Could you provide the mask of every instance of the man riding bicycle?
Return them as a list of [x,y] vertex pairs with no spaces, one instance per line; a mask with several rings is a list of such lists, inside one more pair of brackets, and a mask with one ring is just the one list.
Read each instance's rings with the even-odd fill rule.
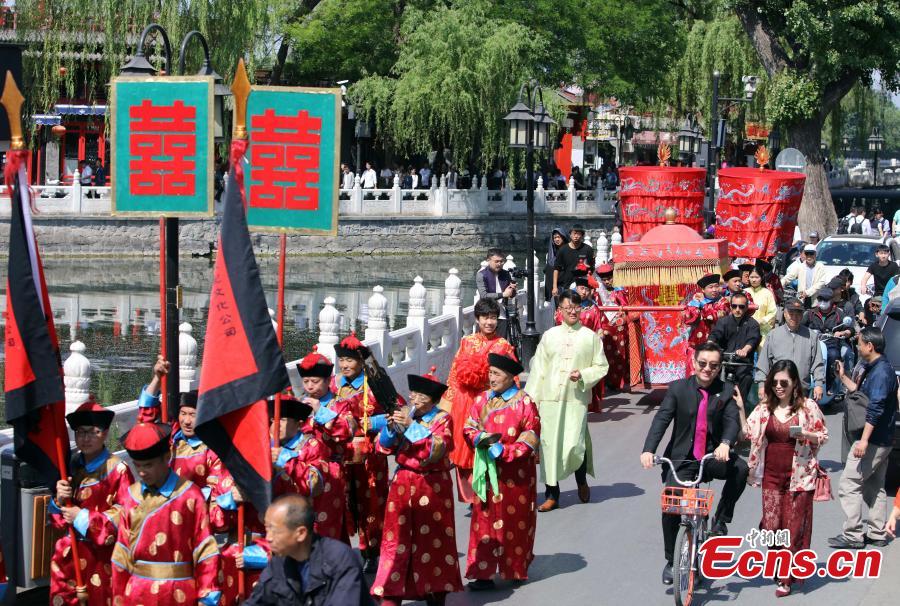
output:
[[[694,375],[670,383],[666,394],[655,416],[644,444],[641,460],[644,469],[654,466],[654,454],[668,427],[675,420],[671,439],[665,450],[665,456],[673,460],[678,475],[682,478],[697,474],[699,462],[707,453],[715,452],[715,460],[708,461],[703,470],[703,480],[724,479],[725,483],[715,516],[715,522],[710,535],[727,534],[726,524],[732,520],[735,505],[745,488],[749,470],[746,462],[730,449],[739,437],[740,425],[738,406],[734,399],[735,385],[723,382],[719,377],[722,360],[722,351],[717,344],[707,342],[696,347],[693,358]],[[663,585],[673,584],[672,566],[674,547],[681,516],[663,513],[662,522],[666,563],[662,576]],[[669,486],[676,485],[670,470],[666,470],[663,480]]]

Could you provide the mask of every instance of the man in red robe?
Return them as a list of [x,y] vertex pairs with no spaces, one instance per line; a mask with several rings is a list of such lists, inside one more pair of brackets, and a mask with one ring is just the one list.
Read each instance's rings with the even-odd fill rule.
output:
[[129,606],[133,604],[152,604],[156,606],[175,606],[179,604],[199,604],[205,606],[217,606],[220,596],[217,578],[219,551],[210,530],[206,499],[195,484],[177,475],[170,467],[170,426],[153,423],[137,423],[123,438],[122,443],[133,461],[139,480],[129,487],[128,496],[121,505],[117,539],[112,556],[112,589],[114,606]]
[[[89,605],[110,606],[112,598],[110,587],[111,573],[110,560],[117,531],[118,515],[117,504],[127,497],[127,490],[134,480],[128,466],[104,446],[115,413],[102,407],[91,398],[65,417],[74,432],[78,452],[73,458],[70,467],[71,478],[57,481],[55,499],[50,502],[49,510],[52,527],[66,531],[70,525],[75,529],[78,540],[78,556],[86,565],[82,567]],[[56,542],[51,561],[50,588],[52,606],[78,606],[79,602],[76,594],[74,565],[69,534],[65,535]]]
[[448,453],[453,447],[451,415],[435,406],[447,388],[432,374],[408,376],[411,409],[397,410],[390,419],[384,418],[375,424],[381,428],[376,447],[380,452],[395,455],[397,471],[390,485],[379,568],[373,584],[372,594],[382,599],[381,606],[400,606],[402,600],[425,600],[427,605],[442,606],[448,593],[462,590],[456,547],[453,490]]
[[[194,391],[180,393],[178,419],[172,423],[173,432],[171,438],[173,453],[171,464],[176,474],[195,483],[201,490],[205,498],[209,500],[212,489],[218,481],[222,468],[221,462],[217,455],[202,442],[195,434],[195,427],[198,392]],[[160,388],[163,376],[167,374],[169,369],[169,362],[158,356],[154,369],[154,375],[151,381],[142,391],[138,401],[139,410],[138,422],[159,422],[161,418],[161,407]]]
[[371,354],[352,332],[335,347],[340,373],[333,381],[331,390],[340,399],[350,401],[357,430],[350,446],[350,456],[344,460],[348,494],[349,521],[358,537],[366,573],[374,573],[377,569],[388,488],[388,469],[386,456],[375,451],[373,443],[377,433],[372,430],[369,420],[371,416],[384,413],[382,405],[370,394],[364,394],[363,359]]
[[[623,312],[602,312],[600,330],[602,337],[605,355],[609,364],[609,369],[604,381],[606,387],[613,390],[622,390],[628,387],[630,380],[628,331],[626,323],[627,315]],[[627,306],[627,294],[623,288],[613,286],[613,267],[608,264],[603,264],[596,269],[600,280],[600,285],[597,291],[598,302],[603,306]],[[638,319],[638,313],[634,312],[633,322]]]
[[467,442],[477,451],[473,471],[473,488],[477,498],[473,506],[465,577],[474,580],[467,585],[472,590],[491,589],[494,585],[493,576],[498,570],[503,580],[527,580],[529,566],[532,560],[536,520],[536,453],[540,438],[540,420],[536,405],[526,393],[515,385],[515,377],[524,369],[514,358],[496,354],[489,354],[489,390],[477,398],[471,409],[463,431]]

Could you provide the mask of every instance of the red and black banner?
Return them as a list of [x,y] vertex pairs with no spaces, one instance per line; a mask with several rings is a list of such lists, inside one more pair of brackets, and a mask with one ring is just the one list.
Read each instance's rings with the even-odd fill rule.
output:
[[248,229],[240,187],[232,169],[225,191],[218,252],[216,259],[200,378],[196,433],[221,459],[246,497],[260,513],[269,505],[272,468],[266,399],[289,385],[284,359],[272,325]]
[[14,446],[17,457],[35,467],[47,482],[53,485],[66,471],[58,468],[57,437],[62,445],[62,464],[69,459],[69,442],[64,420],[65,410],[63,377],[59,347],[39,253],[32,226],[30,194],[22,156],[27,157],[27,152],[13,151],[8,154],[6,173],[11,196],[11,208],[7,288],[7,304],[5,334],[5,378],[6,420],[14,429]]

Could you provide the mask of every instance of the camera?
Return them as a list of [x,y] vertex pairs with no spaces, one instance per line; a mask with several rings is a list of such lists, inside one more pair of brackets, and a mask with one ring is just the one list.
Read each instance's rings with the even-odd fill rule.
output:
[[513,282],[517,281],[517,279],[524,278],[528,275],[527,269],[515,268],[509,271]]

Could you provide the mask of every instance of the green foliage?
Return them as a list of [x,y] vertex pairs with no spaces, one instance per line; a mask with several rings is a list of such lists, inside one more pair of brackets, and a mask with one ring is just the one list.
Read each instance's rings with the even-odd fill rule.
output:
[[481,3],[460,2],[458,6],[437,8],[427,13],[409,12],[404,20],[398,58],[389,76],[369,76],[350,88],[349,95],[364,115],[374,116],[381,138],[401,153],[426,153],[434,149],[450,148],[457,162],[476,156],[484,167],[503,152],[505,129],[501,119],[512,104],[520,84],[537,72],[535,68],[546,55],[546,43],[521,24],[488,16]]
[[764,71],[738,20],[732,15],[721,15],[709,21],[697,21],[693,23],[687,36],[684,53],[679,59],[671,76],[673,105],[679,113],[698,112],[705,116],[704,123],[708,123],[711,96],[712,76],[714,71],[720,71],[719,97],[743,97],[742,75],[755,75],[764,77],[749,108],[749,115],[756,119],[765,119],[767,88]]
[[394,0],[321,0],[314,12],[292,21],[285,29],[292,42],[291,56],[285,70],[284,81],[310,83],[321,81],[357,80],[367,74],[386,74],[396,59],[397,51],[394,36],[398,26]]
[[900,150],[900,110],[883,91],[878,91],[858,83],[853,89],[832,112],[825,124],[823,131],[823,139],[827,141],[833,154],[842,155],[841,151],[844,136],[848,138],[852,150],[857,153],[861,150],[867,150],[867,140],[874,126],[878,126],[880,133],[885,138],[884,151],[889,152]]
[[[188,2],[169,0],[20,0],[16,3],[18,40],[27,47],[23,55],[24,86],[26,90],[27,112],[38,113],[49,111],[62,98],[91,102],[106,97],[105,86],[133,52],[142,29],[151,22],[159,23],[167,30],[172,48],[172,72],[176,71],[181,38],[190,30],[199,30],[209,42],[213,67],[229,81],[238,59],[255,50],[258,36],[269,28],[270,3],[265,0],[204,0]],[[188,52],[186,74],[194,73],[199,69],[202,56],[199,43],[194,40]],[[145,53],[157,67],[162,68],[162,45],[157,41],[145,47]]]
[[766,107],[768,115],[773,122],[779,124],[790,124],[813,118],[820,111],[821,101],[821,92],[816,82],[812,81],[808,76],[788,71],[781,71],[776,74],[769,86]]

